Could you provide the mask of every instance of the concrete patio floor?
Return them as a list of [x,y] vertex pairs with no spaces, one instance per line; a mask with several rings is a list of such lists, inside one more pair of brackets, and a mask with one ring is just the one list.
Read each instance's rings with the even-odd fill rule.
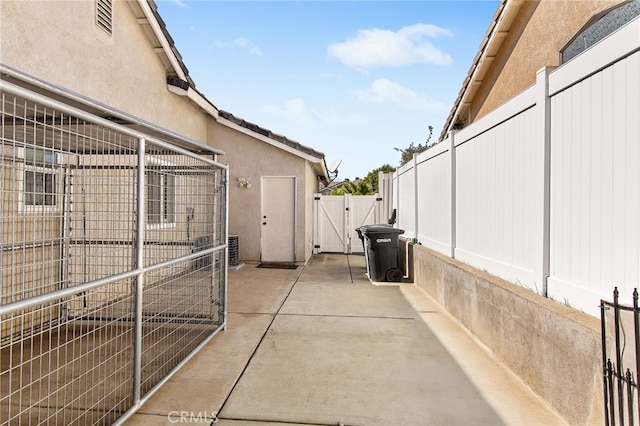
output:
[[427,294],[413,284],[372,285],[366,276],[363,255],[314,255],[306,265],[293,270],[257,268],[253,263],[229,274],[227,329],[216,336],[128,421],[126,425],[162,425],[194,423],[235,426],[270,425],[561,425],[566,423],[499,362]]

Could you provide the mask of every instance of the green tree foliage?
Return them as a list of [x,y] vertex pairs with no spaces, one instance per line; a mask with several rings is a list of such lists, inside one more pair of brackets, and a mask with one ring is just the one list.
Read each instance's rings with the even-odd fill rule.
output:
[[389,164],[385,164],[385,165],[373,170],[367,174],[364,180],[370,183],[372,188],[373,194],[378,193],[379,188],[378,185],[378,173],[381,172],[387,173],[394,172],[395,168]]
[[402,149],[398,148],[393,148],[397,151],[401,153],[400,166],[402,166],[412,160],[414,155],[422,152],[431,147],[430,141],[433,134],[433,126],[429,125],[428,127],[429,131],[429,134],[424,144],[420,143],[421,144],[415,145],[412,141],[407,148]]
[[333,191],[332,190],[331,195],[342,195],[346,194],[359,195],[368,195],[375,194],[372,189],[371,184],[365,181],[364,179],[353,181],[347,181],[342,185]]
[[395,171],[394,167],[388,164],[386,164],[369,172],[364,179],[357,178],[353,181],[346,181],[339,187],[332,191],[330,195],[342,195],[346,194],[361,195],[372,195],[378,193],[378,173],[381,171],[387,173]]

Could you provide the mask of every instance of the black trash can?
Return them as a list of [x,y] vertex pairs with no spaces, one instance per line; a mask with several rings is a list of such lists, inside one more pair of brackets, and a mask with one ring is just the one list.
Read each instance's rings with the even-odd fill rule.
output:
[[366,225],[356,229],[359,236],[363,241],[368,274],[370,279],[375,282],[401,282],[403,274],[399,267],[398,258],[399,251],[398,246],[398,236],[404,233],[404,230],[392,227],[388,225],[381,224],[379,225]]

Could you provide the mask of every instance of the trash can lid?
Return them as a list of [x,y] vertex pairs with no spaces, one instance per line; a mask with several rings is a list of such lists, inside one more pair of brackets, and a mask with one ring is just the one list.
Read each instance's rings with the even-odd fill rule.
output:
[[395,228],[389,225],[385,224],[375,224],[371,225],[365,225],[356,229],[363,234],[382,234],[380,233],[389,234],[404,234],[404,229]]

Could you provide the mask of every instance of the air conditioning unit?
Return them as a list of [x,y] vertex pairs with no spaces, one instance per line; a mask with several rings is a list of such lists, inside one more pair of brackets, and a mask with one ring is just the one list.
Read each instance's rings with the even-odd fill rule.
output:
[[228,263],[229,267],[235,267],[240,264],[239,255],[239,235],[229,235],[228,240]]

